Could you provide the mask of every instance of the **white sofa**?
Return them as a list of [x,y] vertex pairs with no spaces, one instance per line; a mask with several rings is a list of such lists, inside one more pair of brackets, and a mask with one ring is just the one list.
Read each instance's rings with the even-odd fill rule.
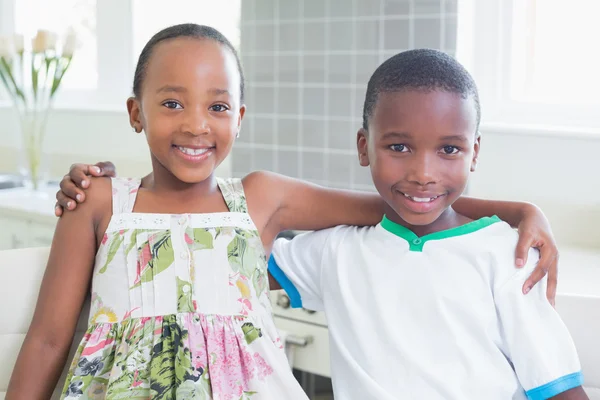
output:
[[[586,391],[591,400],[600,400],[600,253],[573,251],[563,251],[559,281],[559,294],[557,298],[557,309],[570,330],[578,350],[585,378]],[[49,248],[24,249],[0,251],[0,361],[0,400],[4,399],[11,373],[17,356],[30,322],[49,252]],[[88,310],[87,305],[82,312],[71,352],[71,357],[85,329]],[[62,384],[66,371],[66,367],[53,399],[58,397],[58,388],[62,388]]]

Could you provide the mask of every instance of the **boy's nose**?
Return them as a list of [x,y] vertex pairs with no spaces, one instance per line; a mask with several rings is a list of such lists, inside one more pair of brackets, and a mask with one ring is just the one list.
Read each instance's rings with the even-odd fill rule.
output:
[[415,157],[410,165],[409,170],[409,180],[421,186],[436,183],[436,177],[435,171],[436,165],[435,158],[427,155],[422,155]]

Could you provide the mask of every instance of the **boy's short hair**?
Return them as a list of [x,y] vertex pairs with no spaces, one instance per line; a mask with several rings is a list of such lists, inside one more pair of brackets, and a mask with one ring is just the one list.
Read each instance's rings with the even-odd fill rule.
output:
[[441,51],[430,49],[414,49],[396,54],[384,62],[378,67],[369,80],[363,110],[363,128],[368,131],[368,124],[375,108],[379,93],[400,91],[408,89],[423,90],[427,91],[434,90],[440,90],[458,94],[465,98],[473,95],[477,117],[477,129],[478,131],[481,116],[480,105],[477,87],[472,77],[464,67],[451,56]]

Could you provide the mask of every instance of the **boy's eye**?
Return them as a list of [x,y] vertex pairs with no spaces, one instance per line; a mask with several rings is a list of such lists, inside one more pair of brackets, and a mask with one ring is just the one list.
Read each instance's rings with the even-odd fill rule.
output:
[[408,150],[406,146],[403,144],[394,144],[389,146],[390,149],[395,152],[405,152]]
[[178,102],[172,101],[168,101],[163,103],[164,106],[170,109],[181,109],[182,107]]
[[228,110],[228,109],[229,108],[224,105],[220,104],[216,104],[210,107],[210,108],[212,111],[221,112]]
[[455,146],[444,146],[442,149],[443,153],[447,155],[451,155],[456,154],[461,150]]

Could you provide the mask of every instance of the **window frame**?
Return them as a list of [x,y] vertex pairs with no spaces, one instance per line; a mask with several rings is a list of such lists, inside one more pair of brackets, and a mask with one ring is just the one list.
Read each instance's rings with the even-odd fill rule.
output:
[[[132,9],[130,0],[96,0],[97,56],[98,85],[96,89],[70,89],[62,88],[54,104],[55,109],[91,110],[100,111],[122,111],[125,98],[131,94],[131,90],[134,65],[132,58]],[[17,0],[0,0],[0,28],[3,34],[11,34],[15,32],[15,5]],[[10,102],[5,94],[0,96],[0,106],[11,106]],[[121,64],[124,68],[114,68],[115,59]]]
[[600,135],[600,115],[597,105],[577,105],[566,103],[549,104],[545,103],[520,101],[510,98],[511,61],[513,2],[526,0],[486,0],[485,2],[473,0],[459,0],[458,5],[457,57],[472,74],[478,85],[482,106],[482,126],[519,128],[530,131],[547,131],[560,134],[571,132],[575,133]]

